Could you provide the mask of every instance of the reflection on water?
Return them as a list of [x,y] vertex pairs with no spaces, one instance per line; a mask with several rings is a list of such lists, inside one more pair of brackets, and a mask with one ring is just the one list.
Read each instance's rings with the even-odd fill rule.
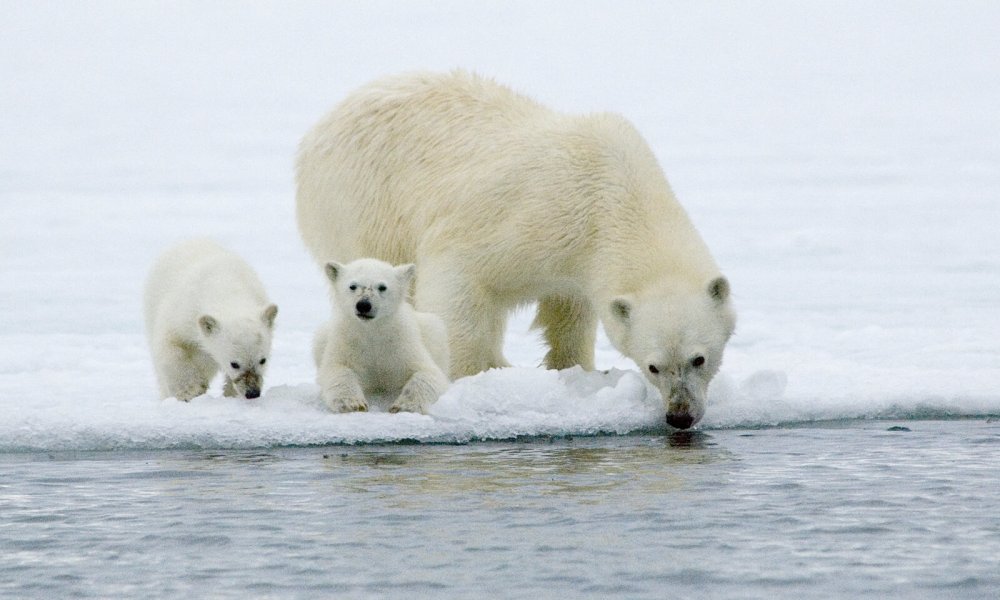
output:
[[661,436],[544,438],[466,445],[410,445],[342,446],[312,449],[295,448],[242,451],[218,451],[135,454],[146,458],[110,476],[114,482],[144,481],[150,492],[166,497],[183,497],[196,485],[204,498],[231,498],[263,491],[279,495],[291,493],[281,475],[292,469],[310,469],[320,462],[307,485],[336,504],[352,504],[360,499],[393,508],[404,508],[436,502],[465,502],[487,507],[529,503],[540,507],[555,497],[585,505],[621,500],[640,507],[646,499],[687,489],[700,465],[733,463],[733,455],[708,433],[699,431],[674,431]]
[[710,444],[711,436],[701,431],[684,430],[682,431],[675,431],[665,436],[670,447],[675,448],[683,448],[704,449]]
[[[269,464],[283,460],[281,456],[271,451],[245,451],[234,454],[230,452],[220,451],[212,451],[204,454],[203,458],[210,463],[215,462],[234,462],[244,464]],[[211,465],[206,465],[206,468],[212,468]]]
[[628,443],[607,444],[599,438],[536,440],[529,443],[482,444],[471,447],[384,447],[344,448],[322,454],[328,470],[342,493],[375,495],[396,504],[428,496],[455,498],[459,496],[488,502],[509,493],[521,498],[564,496],[577,502],[606,501],[609,493],[649,495],[686,487],[684,467],[730,460],[729,453],[714,442],[711,434],[695,431],[672,432],[661,438],[638,438]]

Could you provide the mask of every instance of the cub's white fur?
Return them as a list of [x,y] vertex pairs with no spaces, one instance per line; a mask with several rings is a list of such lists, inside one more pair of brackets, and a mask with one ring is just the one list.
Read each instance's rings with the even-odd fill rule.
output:
[[208,240],[191,240],[166,251],[154,265],[147,281],[144,298],[146,329],[161,396],[187,401],[206,392],[212,379],[221,370],[225,376],[224,395],[254,398],[259,397],[270,353],[273,327],[278,307],[269,302],[261,282],[250,266],[235,254]]
[[325,272],[332,285],[333,318],[317,332],[314,344],[314,358],[323,399],[331,409],[338,412],[363,411],[368,409],[367,395],[376,394],[391,395],[396,398],[388,410],[425,413],[444,391],[449,383],[444,371],[448,364],[447,337],[443,321],[435,315],[415,311],[406,299],[416,268],[411,264],[396,266],[374,259],[360,259],[345,265],[334,262],[326,264]]
[[441,316],[446,321],[451,351],[450,375],[455,378],[508,364],[501,352],[507,315],[521,304],[538,301],[536,324],[550,348],[544,360],[548,368],[593,367],[597,322],[602,321],[614,346],[634,360],[666,400],[668,422],[686,428],[703,416],[706,387],[718,369],[735,323],[728,285],[692,223],[673,194],[652,151],[634,126],[615,114],[569,115],[555,112],[488,79],[459,71],[448,74],[417,73],[375,81],[350,95],[303,138],[297,163],[297,216],[302,237],[318,263],[369,256],[395,263],[416,262],[415,307]]

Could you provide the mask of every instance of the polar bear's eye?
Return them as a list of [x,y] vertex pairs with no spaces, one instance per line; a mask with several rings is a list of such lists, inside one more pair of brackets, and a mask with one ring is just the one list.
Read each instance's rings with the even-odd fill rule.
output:
[[648,367],[649,372],[653,374],[657,374],[659,373],[659,369],[654,365],[650,364]]
[[386,292],[387,290],[387,286],[384,284],[380,284],[377,289],[378,289],[379,292]]
[[235,369],[239,369],[240,367],[239,363],[235,362],[231,362],[230,364],[231,368]]
[[261,358],[259,362],[260,365],[264,365],[266,361],[266,358]]
[[705,359],[704,357],[699,355],[694,358],[691,363],[694,367],[700,367],[705,364]]
[[357,285],[352,283],[349,287],[349,290],[352,291],[356,291],[358,286]]

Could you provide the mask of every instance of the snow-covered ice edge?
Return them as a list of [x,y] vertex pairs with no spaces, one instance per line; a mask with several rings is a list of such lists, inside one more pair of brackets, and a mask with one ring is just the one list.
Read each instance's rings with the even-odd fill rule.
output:
[[[412,442],[429,443],[456,443],[552,436],[624,435],[639,432],[668,432],[663,403],[655,389],[636,371],[619,369],[587,372],[578,367],[561,371],[516,367],[489,371],[456,381],[427,415],[386,413],[387,399],[373,401],[370,413],[333,414],[322,404],[316,384],[280,385],[272,387],[257,401],[222,397],[212,392],[184,404],[173,399],[141,401],[126,405],[97,405],[67,400],[7,418],[0,425],[0,453],[82,451],[194,449],[234,449]],[[812,421],[879,418],[986,417],[997,412],[988,399],[929,399],[925,402],[859,399],[853,402],[811,403],[782,397],[785,381],[781,372],[763,371],[738,384],[722,376],[712,385],[708,415],[698,427],[702,430],[769,427]]]

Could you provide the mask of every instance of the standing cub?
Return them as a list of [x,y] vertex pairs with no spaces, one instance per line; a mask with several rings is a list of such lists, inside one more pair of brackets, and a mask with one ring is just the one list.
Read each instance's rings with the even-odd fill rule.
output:
[[376,394],[398,395],[388,410],[393,413],[403,411],[425,413],[450,383],[445,373],[449,362],[446,331],[442,320],[435,315],[415,311],[406,299],[415,271],[414,264],[394,266],[376,259],[360,259],[345,265],[332,262],[326,264],[325,271],[332,285],[333,317],[317,333],[314,344],[314,355],[322,397],[331,410],[339,412],[365,411],[369,408],[365,395]]
[[205,393],[213,377],[221,370],[225,376],[224,395],[230,396],[240,395],[250,399],[259,397],[270,349],[277,306],[269,302],[263,287],[253,269],[237,255],[208,240],[192,240],[178,245],[164,253],[154,265],[145,288],[145,314],[146,326],[161,397],[173,397],[185,401]]

